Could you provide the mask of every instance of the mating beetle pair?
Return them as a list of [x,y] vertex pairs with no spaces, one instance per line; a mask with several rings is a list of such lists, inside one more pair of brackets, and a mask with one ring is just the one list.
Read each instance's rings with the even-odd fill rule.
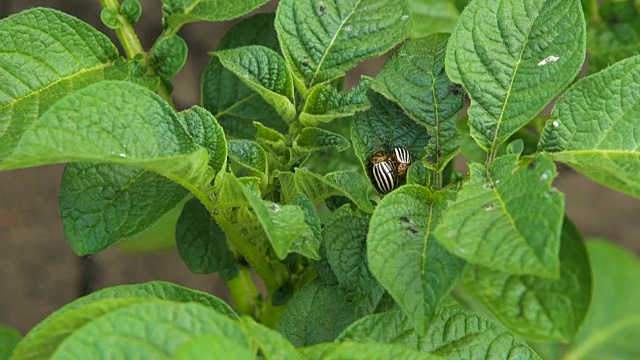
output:
[[399,178],[401,179],[405,177],[409,166],[412,160],[410,152],[406,148],[400,147],[395,147],[391,152],[390,158],[387,153],[380,151],[371,157],[371,167],[372,176],[374,180],[374,184],[381,193],[385,194],[396,188],[399,184]]

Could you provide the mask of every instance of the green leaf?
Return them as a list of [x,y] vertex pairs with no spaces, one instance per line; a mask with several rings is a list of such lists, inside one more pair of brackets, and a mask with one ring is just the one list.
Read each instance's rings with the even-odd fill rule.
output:
[[196,337],[182,345],[177,349],[171,359],[176,360],[198,360],[221,359],[246,360],[252,360],[256,358],[254,351],[250,350],[246,346],[240,345],[234,342],[229,342],[226,337],[215,335],[204,335]]
[[0,326],[0,360],[8,360],[16,345],[20,340],[22,336],[17,330],[8,327]]
[[202,304],[232,319],[237,319],[238,317],[235,311],[226,303],[222,300],[207,293],[191,289],[164,281],[152,281],[147,283],[115,286],[100,290],[78,299],[66,305],[62,308],[52,314],[35,328],[32,331],[49,321],[63,315],[70,310],[82,307],[92,302],[103,299],[122,298],[135,298],[155,300],[164,300],[176,302],[194,302]]
[[298,206],[303,210],[304,214],[305,222],[308,226],[307,231],[291,243],[290,250],[315,260],[320,260],[321,230],[321,222],[315,205],[303,194],[298,194],[294,197],[293,204]]
[[[223,127],[226,133],[235,137],[253,139],[256,130],[250,125],[252,121],[256,121],[285,134],[287,130],[286,124],[270,105],[265,102],[262,97],[245,85],[236,75],[224,68],[217,57],[211,57],[202,77],[202,102],[204,107],[211,112]],[[265,46],[275,50],[280,49],[273,24],[274,14],[264,13],[256,15],[238,23],[227,32],[221,41],[218,50],[231,49],[253,44]]]
[[357,113],[351,120],[351,136],[354,149],[356,154],[361,161],[366,172],[370,177],[370,157],[380,151],[388,152],[396,146],[401,146],[409,150],[416,161],[422,159],[427,153],[427,148],[430,138],[425,128],[409,118],[400,107],[380,94],[369,92],[369,99],[372,105],[368,110]]
[[166,178],[148,170],[115,164],[73,163],[67,165],[63,174],[59,195],[59,205],[63,228],[68,242],[75,253],[79,255],[95,254],[113,245],[121,240],[130,238],[153,225],[166,213],[173,208],[187,195],[187,191],[178,184]]
[[199,303],[221,314],[233,319],[238,317],[234,311],[223,301],[208,294],[161,281],[156,281],[137,285],[125,285],[107,288],[76,300],[59,309],[33,328],[18,345],[14,354],[17,359],[35,359],[48,358],[56,349],[60,343],[77,329],[97,318],[101,317],[114,311],[134,304],[147,303],[159,300],[164,300],[176,302],[184,302]]
[[585,318],[591,298],[591,272],[586,250],[581,236],[569,219],[565,218],[562,233],[560,252],[560,276],[558,280],[549,280],[534,276],[514,276],[481,267],[474,267],[467,272],[464,281],[465,288],[506,326],[515,333],[529,340],[555,342],[569,342],[575,335]]
[[560,92],[572,82],[580,70],[584,61],[586,36],[585,23],[579,0],[558,0],[540,1],[520,0],[504,3],[500,0],[472,1],[465,9],[451,36],[447,50],[446,59],[447,73],[453,81],[463,85],[471,98],[469,116],[472,136],[485,150],[494,149],[531,120]]
[[460,12],[456,7],[451,0],[409,0],[410,7],[413,20],[411,35],[414,39],[436,33],[451,33],[458,20]]
[[[2,89],[0,96],[0,159],[6,157],[16,146],[22,135],[40,115],[59,99],[72,92],[101,80],[115,76],[120,79],[121,73],[106,70],[118,59],[118,51],[106,36],[82,21],[56,10],[40,8],[34,8],[0,20],[0,38],[12,40],[0,43],[0,51],[3,55],[0,61],[0,82]],[[45,52],[43,44],[48,44]]]
[[300,360],[301,358],[295,347],[279,333],[275,331],[257,323],[256,321],[249,317],[243,317],[241,320],[240,325],[252,343],[257,344],[266,360],[276,360],[280,359],[295,360]]
[[185,65],[188,53],[188,46],[184,39],[177,35],[172,35],[170,36],[161,38],[154,46],[151,51],[149,62],[159,76],[164,79],[169,79],[175,76],[183,67]]
[[640,74],[640,55],[620,62],[601,72],[583,79],[570,88],[556,103],[552,119],[547,122],[542,134],[539,147],[550,154],[553,159],[567,164],[601,184],[640,198],[640,179],[637,175],[640,170],[640,139],[637,135],[640,130],[640,125],[637,120],[640,115],[640,83],[637,79]]
[[247,202],[254,212],[257,219],[261,225],[278,258],[283,259],[291,252],[292,243],[298,238],[307,232],[309,228],[305,221],[305,213],[300,207],[292,205],[281,205],[262,200],[256,193],[236,180],[231,181],[237,183],[233,186],[240,188]]
[[427,169],[421,161],[412,163],[407,172],[406,179],[408,184],[413,184],[428,187],[430,181],[429,177],[429,173]]
[[50,358],[63,341],[78,329],[94,320],[113,312],[135,304],[147,303],[148,299],[130,298],[116,298],[114,299],[102,299],[71,310],[65,311],[64,315],[59,316],[54,319],[47,319],[28,334],[18,345],[15,350],[14,358],[19,359],[41,359]]
[[259,122],[253,122],[253,123],[257,130],[255,138],[260,145],[274,153],[279,155],[283,153],[286,147],[285,142],[285,137],[279,132],[273,129],[269,128],[265,126]]
[[134,24],[138,22],[142,13],[142,6],[139,0],[124,0],[120,6],[120,12],[130,23]]
[[372,346],[374,342],[381,343],[397,343],[402,344],[409,348],[441,356],[451,360],[521,359],[540,360],[539,356],[521,340],[517,338],[496,322],[469,311],[452,307],[443,307],[436,314],[426,336],[418,336],[403,312],[395,311],[371,315],[356,321],[339,336],[338,341],[351,341],[362,342]]
[[234,19],[252,11],[268,2],[268,0],[240,0],[236,1],[214,0],[162,0],[163,4],[163,22],[166,26],[176,29],[187,23],[202,21],[216,22]]
[[279,4],[276,14],[276,29],[284,55],[297,80],[307,88],[341,77],[358,62],[381,55],[407,37],[411,24],[408,6],[405,0],[348,0],[344,1],[328,0],[301,1],[293,0],[283,0]]
[[299,119],[302,124],[308,126],[316,126],[321,123],[326,123],[337,119],[354,115],[358,111],[364,110],[369,107],[369,102],[366,96],[366,93],[373,79],[369,77],[363,76],[358,85],[346,92],[337,89],[334,85],[327,83],[317,86],[310,90],[306,100],[305,105]]
[[100,19],[103,24],[107,27],[111,29],[115,30],[119,29],[122,25],[119,19],[119,14],[115,9],[109,8],[102,8],[100,15]]
[[156,172],[180,184],[201,197],[205,197],[204,189],[213,177],[212,171],[207,165],[208,157],[204,148],[198,148],[170,106],[156,94],[138,85],[122,81],[102,81],[75,92],[56,103],[34,124],[24,133],[15,151],[0,164],[0,169],[10,169],[65,162],[98,162],[128,165]]
[[126,255],[138,255],[161,252],[171,249],[175,249],[176,240],[175,235],[176,224],[185,204],[191,197],[187,196],[182,200],[173,208],[167,212],[153,225],[137,234],[133,237],[117,244],[119,251]]
[[460,150],[464,157],[471,162],[484,163],[486,162],[487,152],[479,146],[477,142],[473,138],[470,134],[470,129],[468,121],[468,115],[456,122],[456,128],[458,135],[460,146]]
[[212,53],[218,58],[222,65],[237,76],[247,86],[258,94],[279,113],[287,123],[292,122],[296,114],[292,76],[288,69],[285,61],[280,55],[270,48],[259,45],[250,45],[227,50],[222,50]]
[[[224,337],[225,342],[231,342],[249,349],[248,340],[238,325],[231,320],[200,304],[192,303],[176,303],[165,301],[155,301],[147,303],[133,305],[117,310],[88,323],[75,331],[59,346],[51,358],[56,359],[78,358],[105,359],[117,357],[123,354],[137,358],[154,358],[172,356],[183,345],[198,336],[208,334]],[[94,339],[101,339],[97,343]]]
[[312,127],[305,127],[300,133],[293,142],[293,149],[301,153],[317,151],[329,148],[335,148],[339,151],[343,151],[349,148],[350,144],[349,140],[338,134],[318,128]]
[[637,277],[640,272],[640,262],[635,255],[617,245],[601,240],[586,243],[593,272],[593,296],[587,317],[565,359],[570,360],[601,360],[632,359],[637,357],[640,352],[640,344],[637,340],[637,335],[640,331],[640,291],[637,285]]
[[234,268],[236,264],[236,260],[234,255],[229,249],[226,242],[226,237],[224,233],[213,219],[205,207],[196,199],[192,199],[186,204],[178,221],[176,228],[176,243],[180,256],[187,265],[191,271],[197,274],[204,274],[218,272]]
[[369,184],[365,178],[357,172],[348,170],[333,172],[324,176],[314,173],[302,168],[297,168],[295,174],[295,183],[298,189],[303,193],[315,204],[317,204],[331,196],[339,195],[345,196],[355,203],[361,210],[367,213],[373,212],[373,207],[367,195],[370,188]]
[[553,163],[546,155],[519,161],[517,155],[505,155],[492,162],[487,170],[482,164],[470,164],[470,179],[462,187],[455,202],[449,204],[435,232],[437,239],[452,253],[474,264],[516,275],[533,275],[554,279],[558,279],[560,266],[558,256],[564,209],[564,195],[550,186],[557,173]]
[[248,169],[253,173],[251,174],[259,175],[263,182],[266,183],[268,170],[268,166],[267,155],[264,149],[254,141],[241,139],[232,139],[227,142],[228,152],[228,156],[231,160]]
[[355,310],[353,305],[349,303],[338,285],[327,285],[319,280],[314,280],[296,294],[287,307],[276,327],[293,345],[297,347],[333,341],[340,332],[355,320]]
[[367,260],[365,247],[370,216],[364,215],[357,215],[348,204],[333,212],[325,224],[323,231],[323,239],[326,252],[326,257],[344,293],[349,301],[356,306],[356,312],[361,315],[371,313],[375,310],[382,297],[384,290],[370,271]]
[[440,220],[449,194],[433,194],[425,187],[414,185],[406,185],[384,197],[374,212],[369,227],[367,243],[368,247],[367,254],[371,271],[405,312],[413,325],[420,334],[425,334],[438,307],[442,301],[451,291],[464,272],[465,262],[448,253],[437,241],[433,232]]
[[640,17],[639,9],[634,6],[634,2],[628,1],[623,1],[607,0],[600,3],[601,10],[594,9],[587,28],[587,49],[590,55],[588,63],[589,73],[595,73],[617,62],[632,56],[637,55],[640,51],[640,24],[638,20]]
[[446,46],[449,34],[438,34],[424,38],[411,40],[402,45],[386,63],[373,84],[372,89],[389,99],[398,105],[407,113],[410,118],[426,127],[429,135],[427,162],[428,167],[437,171],[442,171],[444,167],[458,153],[459,147],[455,126],[456,116],[463,104],[463,92],[454,84],[450,82],[444,68]]
[[350,342],[344,342],[339,344],[333,343],[324,343],[300,349],[304,359],[309,360],[359,360],[382,359],[424,360],[441,360],[445,358],[434,355],[409,349],[403,346],[388,344],[378,344],[374,343],[362,344]]
[[218,173],[226,168],[227,154],[227,144],[223,129],[209,112],[203,108],[198,106],[194,106],[186,110],[181,112],[177,115],[186,123],[188,131],[194,140],[197,146],[201,146],[206,148],[209,156],[209,165]]

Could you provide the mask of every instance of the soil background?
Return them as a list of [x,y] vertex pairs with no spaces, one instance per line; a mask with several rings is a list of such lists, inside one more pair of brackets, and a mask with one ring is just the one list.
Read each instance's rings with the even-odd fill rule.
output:
[[[95,290],[114,285],[145,282],[152,280],[164,280],[208,292],[229,301],[225,286],[215,275],[193,275],[180,259],[175,248],[152,253],[131,255],[114,247],[87,260],[76,257],[68,246],[63,233],[56,199],[64,166],[47,166],[0,173],[0,324],[15,327],[24,334],[53,311],[74,299],[87,290]],[[554,183],[566,196],[567,213],[586,238],[601,237],[622,244],[636,253],[640,253],[640,242],[637,235],[640,228],[640,200],[610,190],[596,184],[566,167],[559,165],[559,176]],[[209,58],[206,53],[216,49],[221,37],[234,22],[202,23],[186,25],[180,32],[189,45],[189,56],[186,66],[175,79],[174,100],[180,110],[200,103],[200,76]],[[101,8],[98,0],[0,0],[0,19],[30,7],[43,6],[55,8],[80,18],[107,34],[118,44],[113,32],[101,24],[99,16]],[[145,49],[150,47],[161,31],[161,0],[142,0],[144,14],[135,28]],[[363,63],[348,75],[348,83],[363,73],[374,77],[384,62],[379,59]],[[257,11],[273,11],[277,1],[273,1]]]

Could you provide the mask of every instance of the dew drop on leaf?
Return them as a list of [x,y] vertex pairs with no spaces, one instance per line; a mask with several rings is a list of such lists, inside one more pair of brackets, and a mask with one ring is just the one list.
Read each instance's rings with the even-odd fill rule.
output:
[[411,17],[407,14],[403,14],[405,15],[402,15],[401,20],[407,20]]
[[348,25],[344,27],[344,30],[347,32],[351,32],[353,30],[353,26],[349,25]]
[[559,126],[559,122],[557,120],[552,122],[553,127],[557,128]]

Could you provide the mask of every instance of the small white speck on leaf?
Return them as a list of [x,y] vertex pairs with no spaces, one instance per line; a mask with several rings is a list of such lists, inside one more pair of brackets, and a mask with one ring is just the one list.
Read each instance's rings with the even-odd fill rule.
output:
[[349,25],[348,25],[344,27],[344,30],[347,32],[351,32],[353,30],[353,26]]
[[558,126],[559,128],[559,123],[557,120],[552,122],[553,127],[557,128]]
[[460,254],[463,254],[467,251],[463,248],[458,248],[457,250],[456,248],[456,252]]
[[411,17],[407,14],[405,14],[401,16],[401,20],[407,20]]
[[271,210],[273,210],[274,212],[278,212],[282,209],[281,208],[279,205],[275,204],[271,204],[270,206]]
[[123,153],[119,153],[121,154],[118,154],[119,157],[126,158],[127,156],[127,155]]
[[491,183],[486,183],[484,186],[484,188],[488,190],[493,189],[494,185]]
[[491,211],[495,209],[495,206],[492,204],[488,204],[484,207],[485,211]]
[[249,78],[249,75],[245,73],[242,74],[244,78]]
[[540,177],[541,181],[542,179],[543,181],[548,179],[549,178],[549,174],[546,172],[544,172]]
[[550,55],[552,56],[549,56],[538,63],[538,66],[543,66],[549,63],[558,61],[560,58],[561,57]]
[[495,182],[496,185],[500,183],[500,180],[498,179],[496,179]]

